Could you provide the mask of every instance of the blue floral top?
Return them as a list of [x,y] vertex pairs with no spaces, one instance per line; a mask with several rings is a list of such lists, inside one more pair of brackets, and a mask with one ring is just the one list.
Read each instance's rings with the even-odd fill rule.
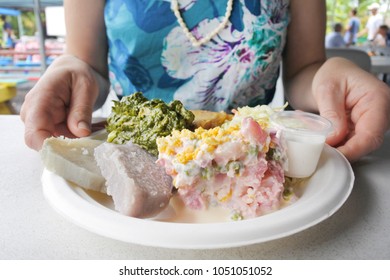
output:
[[[234,0],[232,13],[227,26],[208,43],[199,47],[194,47],[185,35],[171,9],[171,0],[106,0],[105,17],[109,47],[109,67],[111,84],[118,95],[128,95],[140,90],[149,98],[159,98],[167,102],[176,99],[181,100],[187,108],[213,110],[218,111],[246,105],[266,104],[272,100],[278,75],[282,52],[284,48],[289,17],[288,10],[289,0]],[[228,0],[179,0],[180,11],[187,26],[194,36],[199,39],[213,31],[224,18]]]

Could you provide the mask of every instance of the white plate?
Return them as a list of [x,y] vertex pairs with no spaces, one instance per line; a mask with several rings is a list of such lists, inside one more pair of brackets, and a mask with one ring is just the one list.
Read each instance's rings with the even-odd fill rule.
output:
[[62,178],[44,169],[42,178],[44,195],[51,205],[61,214],[74,223],[90,231],[103,236],[126,242],[158,247],[190,249],[217,248],[235,247],[268,241],[291,235],[313,226],[326,219],[336,212],[347,199],[353,189],[354,177],[352,169],[348,161],[335,149],[325,145],[316,173],[308,180],[305,190],[299,200],[293,204],[275,212],[253,219],[238,221],[210,223],[175,223],[133,218],[122,215],[112,209],[111,200],[92,196],[80,188],[74,186]]

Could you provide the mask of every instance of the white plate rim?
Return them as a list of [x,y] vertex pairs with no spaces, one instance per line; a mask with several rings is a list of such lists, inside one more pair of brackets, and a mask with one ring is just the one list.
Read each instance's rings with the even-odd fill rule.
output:
[[351,165],[342,154],[332,147],[326,145],[321,156],[319,165],[314,175],[309,179],[307,187],[301,198],[293,204],[285,208],[257,218],[240,221],[201,224],[173,223],[127,217],[96,202],[80,188],[72,186],[63,178],[45,169],[42,175],[43,195],[53,208],[64,217],[75,224],[94,233],[113,239],[125,242],[148,246],[177,249],[212,249],[244,246],[273,240],[291,235],[311,227],[330,217],[344,204],[352,191],[355,178]]

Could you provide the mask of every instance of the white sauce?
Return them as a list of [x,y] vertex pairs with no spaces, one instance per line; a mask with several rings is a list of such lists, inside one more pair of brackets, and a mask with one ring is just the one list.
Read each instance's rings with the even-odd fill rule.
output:
[[287,147],[287,155],[288,163],[285,167],[285,174],[290,177],[299,178],[305,178],[311,176],[315,171],[327,136],[332,128],[332,124],[324,118],[318,115],[297,111],[282,111],[271,116],[273,125],[282,130],[282,137]]
[[316,169],[319,158],[323,149],[325,137],[321,135],[309,136],[304,136],[292,135],[286,132],[285,139],[287,146],[288,167],[285,173],[288,176],[296,178],[303,178],[308,177],[312,175]]
[[161,213],[156,217],[152,220],[157,220],[166,222],[185,223],[206,223],[225,222],[232,221],[230,218],[231,214],[230,210],[222,207],[208,207],[208,209],[202,210],[198,210],[190,209],[186,207],[178,195],[174,195],[171,199],[168,207]]

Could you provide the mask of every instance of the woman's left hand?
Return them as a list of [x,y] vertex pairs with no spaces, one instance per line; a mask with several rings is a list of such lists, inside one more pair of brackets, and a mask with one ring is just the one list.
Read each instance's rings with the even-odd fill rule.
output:
[[390,128],[390,87],[371,74],[361,69],[351,62],[342,58],[333,58],[328,60],[320,67],[315,76],[312,85],[312,90],[314,98],[318,105],[319,113],[333,123],[333,133],[327,138],[327,143],[338,148],[338,150],[344,154],[349,161],[353,162],[365,155],[378,148],[382,144],[385,132]]

